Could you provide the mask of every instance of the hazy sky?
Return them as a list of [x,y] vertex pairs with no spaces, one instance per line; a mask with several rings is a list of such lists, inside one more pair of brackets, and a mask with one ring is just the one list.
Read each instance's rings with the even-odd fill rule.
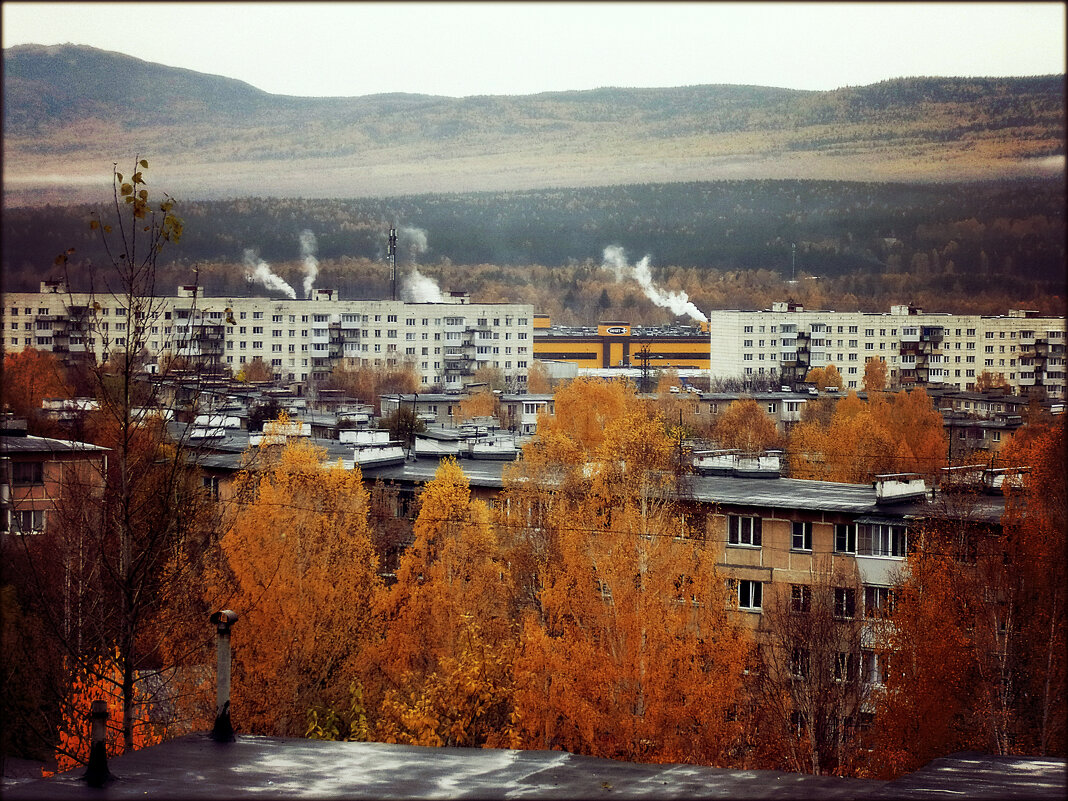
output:
[[293,95],[352,96],[394,91],[456,96],[479,94],[520,94],[604,86],[655,87],[719,83],[763,85],[804,89],[831,89],[909,75],[1014,76],[1065,72],[1065,3],[876,3],[666,2],[288,3],[2,3],[3,47],[24,43],[89,45],[168,65],[240,79],[268,92]]

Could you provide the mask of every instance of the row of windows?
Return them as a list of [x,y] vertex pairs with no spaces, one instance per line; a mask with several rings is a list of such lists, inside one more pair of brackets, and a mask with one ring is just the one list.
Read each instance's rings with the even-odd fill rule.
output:
[[[849,523],[834,525],[834,553],[865,556],[904,557],[906,550],[906,530],[904,526],[888,524]],[[728,515],[728,545],[743,547],[762,547],[762,521],[760,517],[750,516]],[[801,551],[812,551],[812,522],[794,521],[791,526],[791,549]]]

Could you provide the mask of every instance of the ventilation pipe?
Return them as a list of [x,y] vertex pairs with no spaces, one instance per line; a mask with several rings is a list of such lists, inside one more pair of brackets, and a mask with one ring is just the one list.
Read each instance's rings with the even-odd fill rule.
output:
[[106,724],[109,717],[106,700],[92,700],[90,717],[91,725],[90,737],[91,747],[87,770],[83,777],[90,787],[99,788],[112,778],[107,763],[106,738]]
[[217,683],[216,716],[213,729],[211,733],[211,739],[217,742],[233,742],[235,738],[230,713],[231,657],[230,632],[231,626],[238,620],[238,615],[230,610],[223,610],[211,614],[210,622],[216,626],[217,634]]

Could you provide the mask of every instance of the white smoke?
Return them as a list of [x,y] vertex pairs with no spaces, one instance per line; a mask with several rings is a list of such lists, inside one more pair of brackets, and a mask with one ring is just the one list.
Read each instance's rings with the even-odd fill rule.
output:
[[675,292],[660,289],[653,283],[650,270],[650,256],[647,255],[634,265],[628,265],[623,247],[612,245],[604,249],[602,267],[612,269],[618,282],[626,278],[632,278],[638,282],[646,296],[657,306],[668,309],[678,316],[685,315],[702,322],[707,322],[708,318],[689,300],[686,292],[681,290]]
[[312,289],[318,273],[318,262],[316,258],[317,246],[317,241],[313,232],[306,229],[299,236],[305,276],[303,282],[303,286],[305,298],[311,297]]
[[407,249],[409,253],[409,258],[424,254],[428,249],[427,233],[424,229],[409,227],[402,227],[397,229],[398,241],[399,246]]
[[256,281],[261,283],[268,289],[284,292],[291,299],[296,299],[296,294],[292,287],[283,279],[272,272],[268,264],[257,256],[255,251],[247,248],[244,252],[244,263],[246,267],[246,279],[250,282]]
[[422,274],[418,269],[413,267],[410,273],[404,278],[404,282],[400,292],[401,299],[407,302],[416,303],[444,303],[444,298],[436,282],[431,278]]

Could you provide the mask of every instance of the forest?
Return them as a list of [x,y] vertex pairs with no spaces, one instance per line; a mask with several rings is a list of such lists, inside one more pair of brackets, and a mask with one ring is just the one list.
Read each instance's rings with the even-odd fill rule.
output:
[[[244,251],[251,250],[287,280],[302,272],[301,234],[313,233],[320,273],[317,286],[338,288],[344,297],[388,297],[386,238],[391,225],[399,229],[398,272],[403,276],[415,268],[445,288],[464,289],[477,301],[529,302],[561,323],[588,324],[603,313],[640,323],[668,322],[671,314],[650,304],[635,283],[619,283],[601,267],[606,246],[621,246],[633,263],[649,255],[656,284],[685,293],[700,308],[753,308],[790,296],[812,308],[883,310],[892,302],[913,302],[936,311],[994,313],[1021,306],[1063,315],[1065,298],[1065,198],[1062,181],[1024,180],[984,183],[930,183],[920,184],[753,180],[491,193],[443,194],[348,200],[257,198],[179,203],[187,233],[159,264],[159,291],[196,280],[212,295],[252,295],[261,290],[245,280]],[[3,220],[2,265],[6,291],[34,291],[42,278],[54,276],[53,256],[74,247],[67,264],[72,288],[86,289],[94,266],[107,261],[87,226],[93,207],[83,205],[6,208]]]

